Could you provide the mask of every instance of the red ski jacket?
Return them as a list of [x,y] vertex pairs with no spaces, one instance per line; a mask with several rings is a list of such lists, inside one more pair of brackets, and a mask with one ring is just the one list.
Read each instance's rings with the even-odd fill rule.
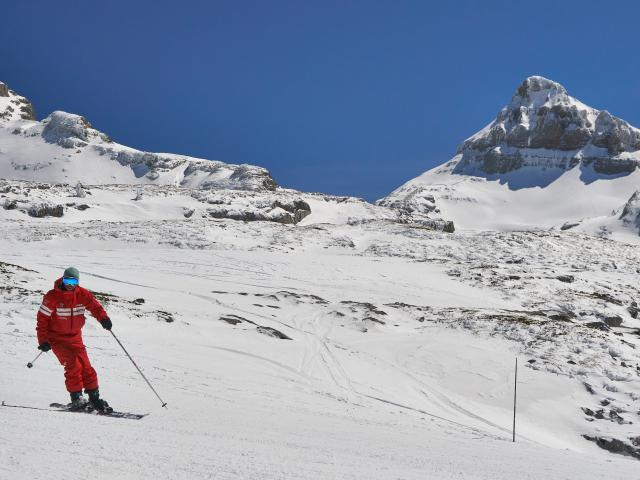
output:
[[107,313],[91,292],[79,286],[72,291],[63,290],[61,278],[54,282],[54,288],[46,294],[37,314],[37,337],[40,344],[53,340],[71,339],[81,334],[81,330],[85,323],[85,310],[88,310],[99,322],[107,318]]

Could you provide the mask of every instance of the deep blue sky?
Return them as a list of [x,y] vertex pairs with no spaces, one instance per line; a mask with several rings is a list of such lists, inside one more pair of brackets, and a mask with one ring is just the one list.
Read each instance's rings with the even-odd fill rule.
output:
[[584,102],[640,125],[640,35],[638,29],[640,6],[634,1],[460,1],[456,2],[319,0],[269,1],[54,1],[33,0],[4,2],[0,10],[0,80],[33,101],[40,119],[56,109],[82,114],[118,142],[147,151],[173,152],[236,163],[251,163],[267,167],[281,185],[304,190],[361,196],[371,200],[382,196],[409,179],[450,158],[459,143],[491,120],[524,78],[535,73],[557,80]]

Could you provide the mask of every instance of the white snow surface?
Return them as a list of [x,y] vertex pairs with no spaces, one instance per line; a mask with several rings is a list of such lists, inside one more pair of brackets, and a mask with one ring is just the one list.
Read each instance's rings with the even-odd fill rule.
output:
[[[626,176],[607,178],[597,174],[589,167],[576,167],[567,171],[556,169],[541,170],[533,167],[524,167],[516,171],[491,178],[452,173],[458,159],[459,155],[445,165],[435,168],[408,182],[390,194],[382,204],[399,199],[415,206],[418,211],[425,196],[433,196],[438,215],[453,221],[457,229],[489,230],[503,231],[508,230],[549,228],[559,228],[566,223],[579,222],[588,219],[595,220],[597,225],[589,231],[595,233],[601,226],[604,220],[621,209],[640,186],[640,169]],[[610,232],[628,241],[638,237],[638,230],[614,221]],[[544,187],[534,185],[523,188],[511,188],[515,184],[526,182],[546,181],[553,180]]]
[[[572,231],[435,232],[415,224],[400,223],[391,210],[355,200],[279,191],[271,194],[285,201],[299,197],[310,205],[312,213],[296,225],[210,218],[206,205],[228,202],[241,208],[264,208],[265,196],[222,192],[203,197],[175,187],[147,187],[137,201],[131,187],[88,185],[82,198],[72,185],[40,186],[10,181],[3,190],[4,199],[65,205],[63,218],[31,218],[20,207],[0,210],[0,359],[0,399],[11,405],[44,408],[51,402],[66,402],[62,369],[50,353],[42,356],[31,370],[24,365],[36,356],[35,316],[42,297],[67,265],[79,267],[82,285],[98,294],[114,323],[114,330],[169,406],[164,410],[110,335],[90,318],[84,330],[85,344],[100,377],[101,393],[116,409],[150,414],[139,421],[0,406],[0,478],[57,480],[80,474],[95,478],[260,479],[628,479],[637,478],[638,460],[604,451],[581,435],[620,439],[628,444],[638,435],[640,400],[640,320],[634,319],[629,308],[640,299],[637,279],[640,254],[633,245]],[[517,443],[511,443],[514,360],[519,358]],[[616,315],[621,321],[620,327],[591,328]],[[586,413],[582,408],[603,413],[600,419]]]

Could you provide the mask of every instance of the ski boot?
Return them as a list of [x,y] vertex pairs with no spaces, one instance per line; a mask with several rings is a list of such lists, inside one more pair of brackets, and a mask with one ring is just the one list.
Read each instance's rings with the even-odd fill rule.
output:
[[87,407],[88,403],[86,399],[82,394],[82,390],[77,392],[70,392],[71,402],[69,405],[69,409],[72,411],[79,411],[83,410]]
[[95,388],[97,389],[91,390],[85,390],[89,397],[89,407],[93,410],[95,410],[99,413],[110,413],[114,411],[108,404],[105,400],[101,399],[99,393],[99,389]]

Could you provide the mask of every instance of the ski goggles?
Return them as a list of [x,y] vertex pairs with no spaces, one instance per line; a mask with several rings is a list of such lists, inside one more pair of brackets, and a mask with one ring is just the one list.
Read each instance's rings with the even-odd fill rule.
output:
[[67,285],[76,286],[79,284],[79,280],[77,278],[69,277],[63,277],[62,280],[63,285]]

